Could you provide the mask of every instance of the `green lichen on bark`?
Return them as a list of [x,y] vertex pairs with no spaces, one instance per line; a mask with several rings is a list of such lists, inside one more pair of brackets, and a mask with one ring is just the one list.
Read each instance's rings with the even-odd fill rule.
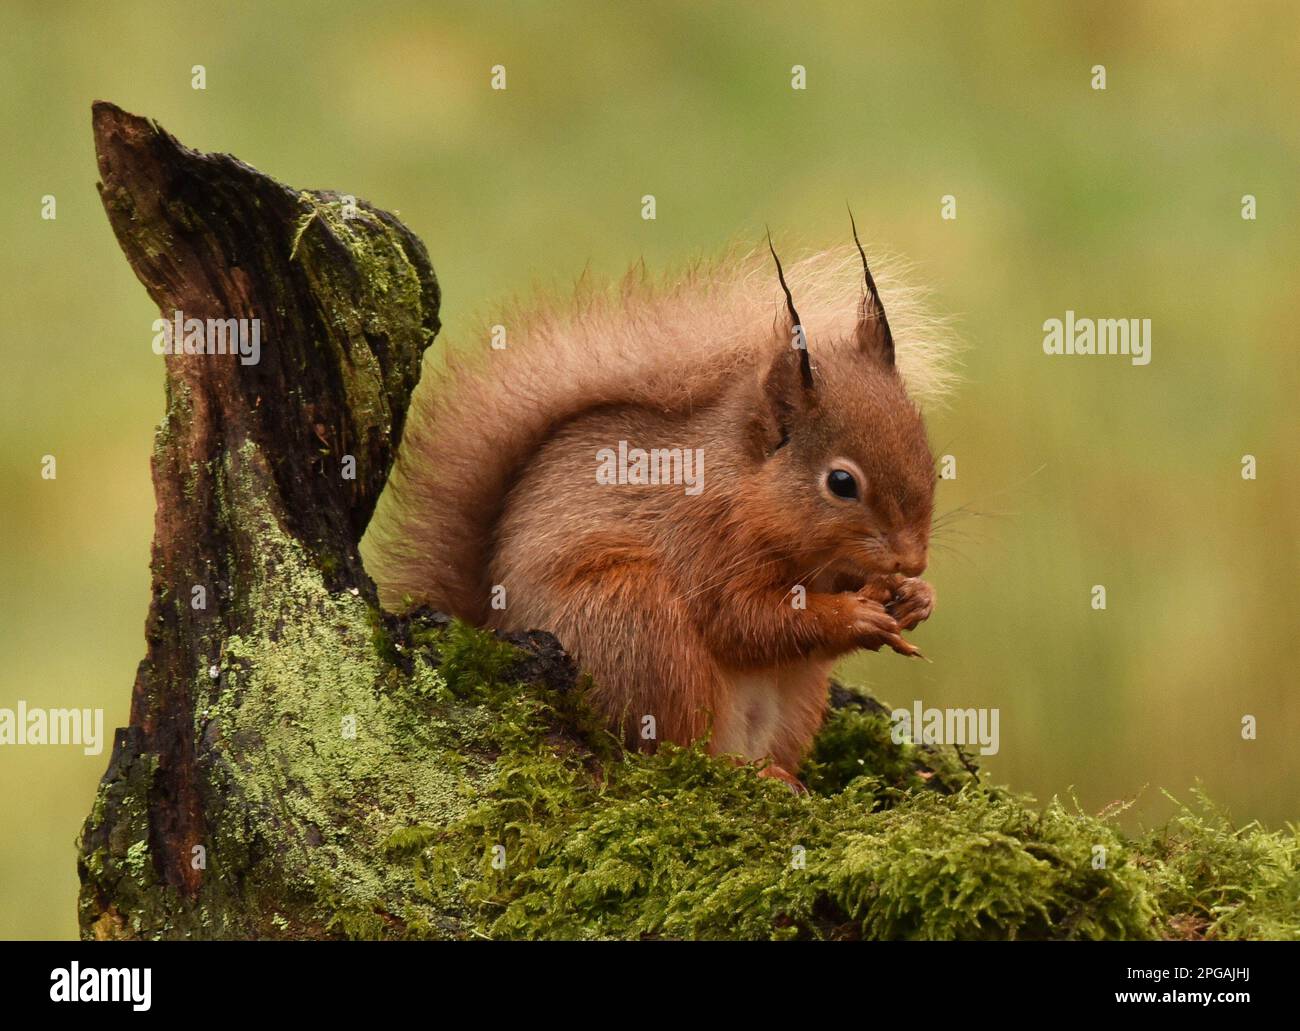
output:
[[[430,317],[429,296],[437,298],[437,287],[428,273],[427,254],[414,261],[410,250],[421,245],[412,237],[393,231],[399,223],[389,215],[336,193],[299,191],[297,198],[301,213],[291,233],[290,262],[304,274],[310,295],[318,301],[314,319],[324,328],[314,343],[324,354],[303,353],[303,362],[313,361],[339,369],[356,441],[379,437],[394,447],[400,434],[404,409],[393,406],[393,399],[405,399],[418,376],[420,358],[439,328],[436,316]],[[329,444],[322,440],[322,454],[329,454]]]
[[[165,923],[158,912],[177,900],[167,898],[168,890],[159,884],[149,863],[142,861],[148,858],[148,797],[157,765],[156,757],[144,754],[125,761],[123,752],[116,747],[110,769],[99,788],[91,815],[78,846],[78,862],[83,888],[79,901],[79,917],[84,934],[98,938],[153,937]],[[106,894],[99,896],[84,889],[86,883],[99,885]],[[98,900],[103,897],[112,898],[112,904],[104,908]],[[119,731],[119,741],[126,731]]]
[[[118,932],[139,936],[258,936],[321,933],[342,914],[365,911],[378,919],[403,920],[411,881],[409,873],[388,870],[381,845],[398,825],[448,822],[466,811],[471,790],[489,764],[465,751],[464,733],[488,718],[480,706],[461,713],[427,651],[412,654],[403,669],[375,649],[372,602],[351,591],[331,591],[307,550],[278,524],[262,493],[263,477],[249,473],[261,457],[251,445],[223,457],[219,480],[230,489],[221,502],[261,544],[249,558],[240,604],[248,614],[248,630],[217,641],[210,665],[195,670],[191,693],[211,838],[205,842],[199,899],[184,902],[174,893],[157,893],[151,864],[141,862],[141,846],[147,847],[148,778],[143,774],[123,780],[107,776],[84,837],[97,838],[111,798],[114,838],[85,855],[82,897],[89,916],[98,898],[117,899]],[[140,824],[122,818],[133,811],[141,816]],[[445,696],[450,703],[437,708],[431,700]],[[436,917],[425,910],[408,916]]]

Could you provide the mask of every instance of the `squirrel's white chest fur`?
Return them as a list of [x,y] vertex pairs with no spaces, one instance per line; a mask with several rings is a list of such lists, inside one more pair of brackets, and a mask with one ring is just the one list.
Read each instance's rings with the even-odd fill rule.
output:
[[828,663],[816,659],[764,670],[720,669],[724,685],[724,713],[719,713],[715,726],[716,751],[727,754],[738,754],[751,761],[758,761],[771,756],[778,740],[785,731],[791,699],[809,690],[809,684],[816,682],[813,689],[823,691]]
[[726,703],[729,711],[717,729],[717,746],[719,751],[730,754],[738,754],[751,761],[767,756],[780,725],[780,677],[777,669],[758,671],[724,671],[723,676],[729,688]]

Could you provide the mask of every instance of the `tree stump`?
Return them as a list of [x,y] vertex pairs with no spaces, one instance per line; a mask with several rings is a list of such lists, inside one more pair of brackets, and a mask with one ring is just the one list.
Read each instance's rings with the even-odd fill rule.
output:
[[[411,715],[373,691],[393,668],[375,653],[375,629],[385,624],[357,547],[386,479],[423,354],[439,330],[439,288],[423,243],[392,215],[338,194],[292,190],[227,155],[197,153],[145,119],[99,102],[92,109],[101,197],[121,247],[164,319],[260,319],[260,361],[250,365],[231,355],[178,353],[165,356],[166,415],[156,437],[152,468],[157,501],[146,650],[133,689],[130,726],[117,732],[111,759],[80,844],[81,926],[93,936],[308,934],[288,901],[301,886],[350,863],[337,844],[387,801],[413,819],[439,820],[455,805],[435,768],[420,768],[419,738],[395,731]],[[264,911],[255,901],[281,891],[285,897]],[[252,872],[273,873],[274,882],[249,883]]]

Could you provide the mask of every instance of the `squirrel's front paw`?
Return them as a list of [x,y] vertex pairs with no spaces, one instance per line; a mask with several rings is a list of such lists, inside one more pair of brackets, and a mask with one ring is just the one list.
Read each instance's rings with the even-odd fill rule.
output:
[[913,577],[904,579],[896,585],[893,596],[885,605],[885,609],[895,620],[902,630],[911,630],[929,617],[933,611],[935,600],[935,593],[933,587],[922,579]]
[[909,655],[919,654],[918,650],[902,637],[900,624],[884,605],[866,590],[853,596],[853,621],[852,628],[858,648],[875,651],[886,645],[900,654]]

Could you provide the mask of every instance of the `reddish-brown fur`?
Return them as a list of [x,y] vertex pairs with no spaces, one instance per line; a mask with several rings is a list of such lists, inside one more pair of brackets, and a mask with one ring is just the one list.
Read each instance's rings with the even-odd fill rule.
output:
[[[898,351],[896,367],[879,320],[864,313],[862,274],[855,250],[816,255],[791,267],[787,274],[807,335],[814,387],[805,387],[775,273],[756,255],[693,270],[674,287],[654,289],[632,276],[620,292],[581,294],[571,311],[535,310],[506,320],[508,348],[489,352],[479,368],[455,359],[422,382],[404,438],[392,492],[371,540],[371,565],[388,605],[408,597],[482,625],[505,629],[549,628],[593,677],[595,703],[634,745],[709,738],[712,751],[775,762],[780,777],[797,767],[824,714],[828,674],[835,659],[859,647],[915,652],[899,634],[928,616],[934,596],[918,575],[925,566],[934,482],[933,464],[919,411],[906,391],[933,398],[946,386],[946,338],[906,291],[880,283]],[[597,483],[597,452],[622,442],[633,448],[699,449],[704,457],[703,491],[692,497],[682,486]],[[845,469],[859,482],[858,501],[835,497],[826,484],[830,469]],[[492,607],[493,587],[504,588],[505,608]]]

